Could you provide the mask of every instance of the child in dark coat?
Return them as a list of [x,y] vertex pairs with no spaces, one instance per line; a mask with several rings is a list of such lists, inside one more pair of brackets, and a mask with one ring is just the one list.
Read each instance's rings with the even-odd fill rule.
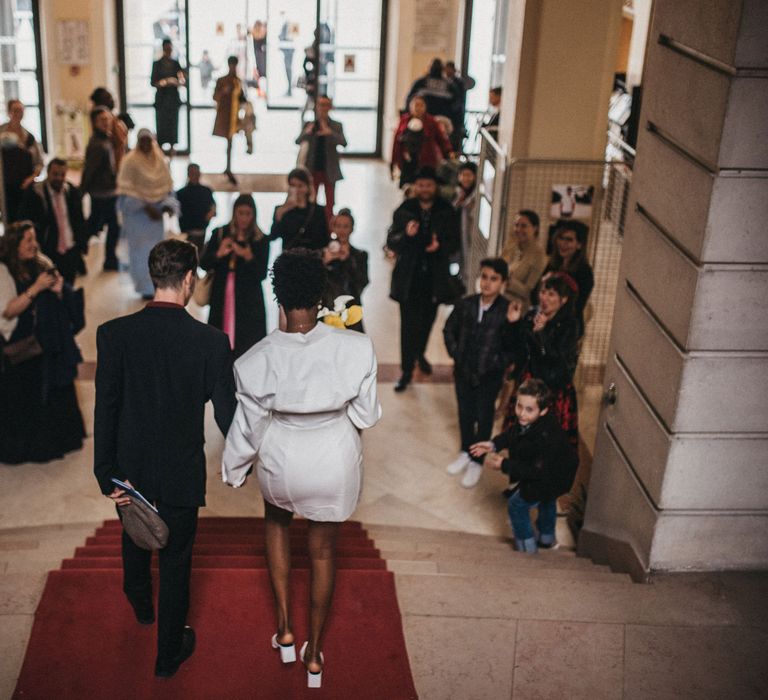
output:
[[[508,510],[518,551],[536,553],[539,547],[552,549],[555,545],[556,499],[571,489],[578,465],[578,456],[556,418],[548,411],[552,396],[544,381],[531,378],[522,383],[518,390],[515,408],[516,421],[509,430],[495,437],[491,441],[475,443],[470,449],[472,456],[486,455],[484,465],[502,471],[509,475],[510,483],[520,482],[508,501]],[[539,537],[535,536],[529,513],[532,507],[538,507],[537,529]],[[509,450],[509,458],[503,458],[498,452],[505,449]]]
[[487,258],[480,262],[480,293],[464,297],[455,306],[445,325],[443,333],[447,351],[454,361],[454,378],[458,407],[461,443],[459,456],[448,466],[447,473],[454,475],[465,472],[461,484],[467,488],[475,487],[482,474],[482,457],[472,458],[468,451],[472,444],[489,439],[492,433],[496,399],[502,384],[504,372],[512,360],[512,355],[505,342],[505,330],[510,325],[507,319],[508,300],[502,295],[508,274],[507,262],[500,258]]

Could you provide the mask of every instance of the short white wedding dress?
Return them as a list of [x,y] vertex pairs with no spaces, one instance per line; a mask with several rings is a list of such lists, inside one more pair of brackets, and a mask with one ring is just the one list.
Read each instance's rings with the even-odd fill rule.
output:
[[320,322],[306,334],[274,331],[243,355],[235,364],[238,404],[235,416],[227,437],[223,456],[222,475],[225,482],[237,487],[244,483],[248,469],[253,463],[264,498],[269,502],[311,520],[341,522],[351,515],[357,505],[362,483],[362,446],[359,430],[371,427],[381,418],[381,408],[377,398],[377,364],[371,340],[364,334],[335,328]]

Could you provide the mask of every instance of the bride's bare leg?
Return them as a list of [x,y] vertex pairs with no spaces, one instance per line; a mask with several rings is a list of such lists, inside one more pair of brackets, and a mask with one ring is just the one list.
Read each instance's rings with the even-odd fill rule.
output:
[[322,668],[320,657],[323,629],[331,604],[335,581],[335,546],[339,523],[309,521],[309,551],[311,562],[310,624],[310,633],[305,658],[308,669],[313,672],[319,672]]
[[291,566],[289,526],[293,515],[290,511],[285,510],[265,501],[265,516],[266,556],[276,607],[278,643],[289,644],[294,642],[289,612],[289,578]]

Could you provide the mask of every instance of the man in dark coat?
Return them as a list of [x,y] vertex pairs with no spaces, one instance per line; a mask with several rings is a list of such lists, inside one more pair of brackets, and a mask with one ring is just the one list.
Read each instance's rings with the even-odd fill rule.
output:
[[87,252],[89,236],[82,209],[82,196],[78,188],[66,180],[67,170],[67,162],[60,158],[54,158],[48,165],[46,180],[33,186],[26,191],[20,210],[21,218],[31,220],[35,225],[38,243],[42,252],[52,260],[67,283],[73,284],[76,275],[86,273],[83,255]]
[[401,325],[401,359],[402,375],[395,386],[395,391],[403,392],[411,381],[414,364],[418,361],[421,372],[431,374],[431,367],[424,354],[439,303],[452,303],[456,296],[456,289],[450,274],[450,256],[458,250],[460,243],[460,221],[457,213],[449,203],[438,196],[436,175],[433,168],[424,167],[417,174],[415,182],[415,197],[404,201],[393,214],[393,222],[388,232],[387,247],[396,254],[397,259],[392,276],[390,297],[400,303]]
[[[123,491],[111,482],[112,477],[129,483],[155,505],[169,529],[168,545],[159,552],[158,647],[155,676],[171,677],[195,649],[195,632],[185,625],[188,608],[192,549],[196,531],[198,508],[205,505],[206,463],[204,448],[204,415],[206,402],[212,399],[216,421],[223,434],[227,434],[236,406],[232,361],[226,334],[192,318],[184,308],[192,296],[196,278],[197,252],[192,243],[169,239],[156,244],[149,255],[149,270],[155,289],[154,299],[142,311],[104,323],[97,331],[98,356],[94,436],[94,472],[102,492],[120,505],[128,503]],[[151,624],[154,620],[150,566],[152,552],[140,548],[123,532],[124,591],[140,623]]]

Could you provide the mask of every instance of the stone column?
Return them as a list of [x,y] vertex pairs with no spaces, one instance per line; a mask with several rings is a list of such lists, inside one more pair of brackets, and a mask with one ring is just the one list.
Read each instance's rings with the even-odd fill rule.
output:
[[657,570],[765,569],[768,563],[768,201],[768,4],[760,0],[656,0],[648,44],[641,126],[606,380],[617,387],[616,402],[601,415],[584,527],[579,543],[579,552],[642,578]]

